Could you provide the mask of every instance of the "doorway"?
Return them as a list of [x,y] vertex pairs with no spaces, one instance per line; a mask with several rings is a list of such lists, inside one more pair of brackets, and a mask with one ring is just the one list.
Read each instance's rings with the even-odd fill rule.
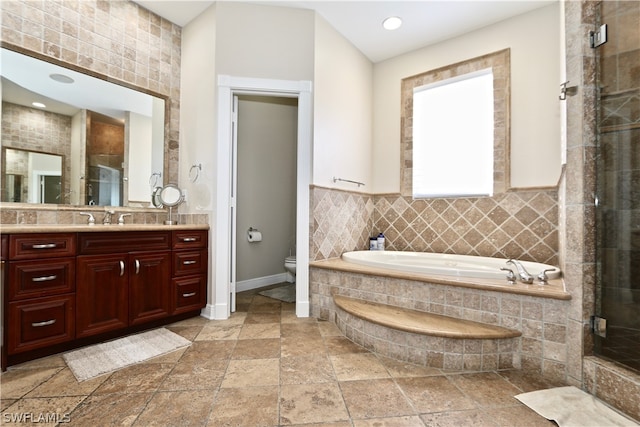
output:
[[[235,232],[236,292],[245,291],[290,281],[284,268],[285,258],[296,254],[296,165],[298,101],[296,97],[283,97],[256,95],[239,95],[237,99],[237,131],[235,140],[236,166],[237,198],[234,224],[238,224]],[[256,231],[260,237],[255,238]]]
[[215,244],[213,288],[209,293],[211,301],[202,313],[203,316],[214,319],[227,319],[231,314],[235,300],[236,284],[234,275],[236,262],[234,242],[236,237],[236,194],[235,169],[233,143],[235,124],[234,97],[244,95],[296,98],[298,103],[297,122],[296,178],[295,186],[296,200],[296,223],[295,244],[297,260],[296,265],[296,316],[301,317],[308,317],[310,308],[309,299],[309,188],[311,180],[312,101],[311,96],[311,82],[247,78],[219,75],[218,80],[218,121],[216,163],[217,168],[216,175],[217,186],[214,238]]
[[607,24],[608,41],[596,50],[598,101],[597,192],[596,226],[598,231],[597,242],[597,270],[596,302],[597,328],[594,340],[596,354],[640,372],[640,192],[637,187],[640,174],[640,115],[638,107],[640,100],[640,81],[633,71],[640,69],[640,34],[632,18],[640,15],[640,2],[618,1],[608,1],[599,3],[600,24]]

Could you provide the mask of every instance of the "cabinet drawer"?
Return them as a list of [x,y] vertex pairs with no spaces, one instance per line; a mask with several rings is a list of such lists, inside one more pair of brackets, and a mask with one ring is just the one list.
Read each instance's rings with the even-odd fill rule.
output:
[[181,231],[172,231],[172,249],[185,249],[204,248],[208,246],[208,230],[181,230]]
[[49,234],[39,234],[35,235],[23,234],[10,236],[9,251],[9,256],[11,260],[33,259],[74,256],[76,252],[76,243],[75,234],[71,233],[53,233]]
[[78,233],[78,252],[83,255],[90,254],[120,253],[138,251],[166,250],[170,249],[170,231],[146,231],[136,232],[132,231],[130,232],[104,232]]
[[75,258],[57,258],[53,259],[45,259],[37,261],[13,261],[9,263],[9,276],[11,279],[9,282],[9,300],[13,300],[47,296],[74,292],[75,288]]
[[173,253],[173,276],[177,276],[204,273],[206,270],[208,265],[207,254],[207,250],[202,250],[198,251],[178,251]]
[[8,310],[8,319],[10,334],[8,334],[8,354],[14,354],[68,341],[74,338],[74,303],[75,299],[73,295],[64,295],[10,303]]
[[173,314],[178,314],[184,312],[200,309],[204,307],[206,302],[206,291],[205,287],[206,283],[206,277],[203,275],[172,279],[173,280],[175,295],[175,304]]

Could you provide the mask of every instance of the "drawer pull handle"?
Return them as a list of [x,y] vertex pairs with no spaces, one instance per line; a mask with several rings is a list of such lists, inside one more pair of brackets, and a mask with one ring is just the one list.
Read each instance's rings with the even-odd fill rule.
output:
[[135,261],[135,273],[136,275],[139,274],[140,266],[140,262],[137,258]]
[[195,260],[186,260],[188,261],[183,261],[183,265],[190,265],[195,264],[198,262]]
[[56,323],[56,319],[53,319],[49,320],[40,322],[36,322],[32,323],[32,327],[42,327],[51,325],[55,323]]
[[51,275],[49,276],[36,277],[32,278],[33,283],[34,282],[42,282],[55,280],[57,277],[57,275]]
[[47,244],[36,244],[32,245],[32,249],[48,249],[55,248],[58,246],[54,243],[51,243]]
[[196,292],[193,292],[189,293],[185,293],[181,295],[185,298],[191,297],[196,295]]
[[125,265],[124,261],[120,260],[119,262],[120,268],[120,276],[122,276],[124,275]]
[[193,242],[197,241],[197,238],[193,237],[186,237],[181,239],[183,240],[181,241],[186,242]]

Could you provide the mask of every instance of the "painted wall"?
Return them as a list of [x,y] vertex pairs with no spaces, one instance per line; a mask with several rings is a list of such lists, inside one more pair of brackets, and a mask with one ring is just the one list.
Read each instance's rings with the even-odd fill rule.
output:
[[314,12],[309,10],[268,6],[235,2],[217,2],[216,47],[216,73],[238,77],[248,77],[291,80],[313,80],[313,58]]
[[[237,228],[236,252],[237,258],[237,278],[238,282],[281,274],[285,272],[284,260],[291,252],[295,254],[296,216],[296,155],[297,133],[297,99],[248,96],[243,96],[239,98],[238,117],[238,135]],[[261,242],[247,242],[247,232],[250,226],[262,232],[263,238]]]
[[[314,91],[314,116],[313,183],[322,186],[372,193],[372,149],[373,67],[370,61],[321,17],[316,16],[316,27]],[[333,176],[362,182],[367,185],[358,188],[352,184],[332,181]]]
[[511,187],[557,186],[561,167],[560,120],[560,103],[558,99],[560,80],[560,29],[559,2],[548,6],[438,44],[421,49],[375,64],[373,74],[373,162],[375,170],[372,189],[374,193],[400,192],[400,83],[402,78],[506,48],[511,48]]

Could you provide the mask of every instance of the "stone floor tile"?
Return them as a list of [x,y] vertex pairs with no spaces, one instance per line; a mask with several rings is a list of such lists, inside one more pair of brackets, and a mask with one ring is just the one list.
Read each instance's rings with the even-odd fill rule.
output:
[[476,402],[478,406],[485,407],[514,406],[520,402],[514,396],[520,393],[519,389],[494,372],[484,372],[482,373],[454,375],[450,377],[453,383],[464,393]]
[[420,427],[425,426],[419,416],[406,416],[402,417],[375,418],[359,420],[353,420],[353,427]]
[[280,323],[267,323],[263,324],[247,324],[243,325],[239,335],[237,338],[242,340],[243,339],[257,339],[280,338]]
[[428,376],[441,375],[443,374],[442,370],[435,368],[424,366],[416,365],[406,362],[383,357],[380,357],[380,362],[384,365],[391,376],[395,378],[408,377],[415,377]]
[[164,379],[174,367],[172,364],[138,364],[117,371],[111,374],[94,392],[94,394],[125,393],[132,393],[151,392],[156,391]]
[[64,368],[55,367],[53,368],[27,369],[22,369],[10,368],[0,376],[0,395],[1,399],[18,398],[22,397],[52,377]]
[[269,339],[254,339],[238,340],[230,358],[235,359],[255,359],[280,358],[280,339],[274,338]]
[[339,387],[337,383],[322,383],[318,384],[306,384],[284,385],[280,386],[280,424],[284,425],[316,423],[323,423],[349,420],[349,416]]
[[[497,426],[491,416],[478,409],[474,409],[470,410],[439,412],[420,415],[425,425],[431,427],[461,427],[465,426],[474,427],[486,427]],[[511,427],[520,426],[516,423],[511,425]]]
[[476,405],[471,399],[467,397],[445,376],[434,376],[430,377],[400,378],[394,380],[409,399],[419,413],[425,413],[451,411],[470,409],[476,409]]
[[228,368],[221,384],[221,388],[232,388],[258,386],[279,385],[279,359],[274,358],[272,359],[260,359],[238,360],[230,360]]
[[355,419],[379,417],[386,417],[415,415],[416,411],[392,379],[380,379],[376,380],[366,380],[341,382],[340,385],[347,408],[351,417]]
[[154,426],[178,426],[182,427],[195,426],[205,426],[213,405],[213,401],[216,391],[210,390],[198,390],[196,391],[160,392],[155,394],[147,404],[145,408],[133,424],[133,426],[149,427]]
[[279,391],[277,386],[260,387],[224,388],[219,391],[214,402],[213,410],[209,419],[207,425],[212,427],[231,426],[278,426],[278,393]]
[[282,357],[280,360],[280,384],[305,384],[316,383],[335,382],[336,380],[332,364],[327,356],[323,354],[313,354],[308,355],[289,357]]
[[343,336],[328,336],[324,338],[325,345],[327,348],[327,352],[331,355],[335,355],[349,353],[368,353],[368,350],[361,346],[351,341]]
[[78,427],[110,425],[116,426],[131,426],[146,406],[148,401],[152,398],[153,393],[134,393],[122,394],[118,393],[99,395],[93,395],[86,398],[70,415],[70,419],[68,424],[60,424],[65,426]]
[[386,369],[375,355],[368,353],[358,354],[345,354],[329,356],[339,381],[348,381],[368,379],[386,378],[390,377]]
[[217,389],[221,383],[228,365],[228,360],[224,359],[211,359],[207,360],[194,360],[177,364],[173,369],[165,378],[158,390],[165,391],[191,390],[204,389]]
[[61,370],[52,377],[41,384],[25,396],[29,398],[42,397],[55,397],[68,396],[89,395],[105,381],[108,379],[109,375],[104,375],[84,381],[78,382],[71,370],[67,368]]
[[317,354],[326,354],[327,350],[321,338],[288,337],[290,338],[281,338],[281,357],[290,357]]

